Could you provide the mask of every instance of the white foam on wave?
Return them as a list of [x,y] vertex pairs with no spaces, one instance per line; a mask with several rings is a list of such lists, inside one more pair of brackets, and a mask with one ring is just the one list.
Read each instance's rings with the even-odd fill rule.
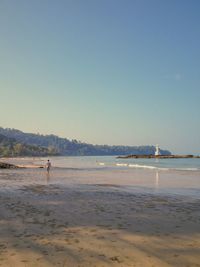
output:
[[[176,171],[200,171],[200,168],[176,168],[170,167],[170,168],[154,166],[150,165],[135,164],[121,163],[116,163],[115,166],[122,167],[136,168],[145,169],[156,170],[171,171],[169,170]],[[98,162],[98,165],[103,166],[105,166],[105,163],[103,162]]]
[[128,164],[124,163],[116,163],[116,166],[128,166]]
[[198,168],[171,168],[159,167],[148,165],[131,164],[130,164],[128,166],[132,168],[136,168],[151,169],[162,170],[169,171],[167,170],[182,171],[199,171],[200,169]]
[[200,169],[198,168],[172,168],[172,170],[183,171],[199,171]]
[[158,167],[146,165],[132,164],[127,165],[132,168],[139,168],[152,169],[160,169]]

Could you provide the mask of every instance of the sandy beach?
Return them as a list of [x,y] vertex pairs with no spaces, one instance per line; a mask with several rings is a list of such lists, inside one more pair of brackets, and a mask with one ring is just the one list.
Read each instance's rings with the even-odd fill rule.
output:
[[[49,176],[42,170],[8,170],[1,173],[0,179],[1,183],[0,198],[0,267],[45,267],[49,266],[74,267],[132,266],[139,267],[167,267],[171,266],[184,267],[195,267],[200,266],[200,199],[188,196],[163,194],[156,194],[152,192],[143,192],[127,190],[119,178],[123,176],[123,171],[114,178],[116,172],[112,172],[113,178],[107,181],[101,178],[106,176],[106,172],[97,171],[96,175],[100,178],[94,179],[95,172],[84,172],[85,176],[93,177],[93,182],[85,181],[86,182],[74,181],[80,175],[79,171],[71,170],[67,173],[54,170]],[[67,177],[67,183],[57,182],[57,176]],[[134,173],[137,178],[139,173]]]

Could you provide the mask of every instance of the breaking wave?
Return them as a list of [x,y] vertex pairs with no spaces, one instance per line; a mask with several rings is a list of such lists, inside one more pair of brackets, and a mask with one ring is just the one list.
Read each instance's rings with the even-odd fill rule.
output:
[[113,162],[98,162],[98,165],[108,167],[122,167],[129,168],[146,169],[153,170],[174,171],[200,171],[200,167],[192,166],[181,166],[183,167],[177,166],[163,166],[159,164],[151,165],[149,165],[141,163],[142,164],[125,163],[117,162],[119,163]]

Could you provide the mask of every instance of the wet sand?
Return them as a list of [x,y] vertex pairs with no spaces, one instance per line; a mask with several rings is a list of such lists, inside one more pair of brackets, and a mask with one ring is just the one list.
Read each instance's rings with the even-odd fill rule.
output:
[[[70,170],[67,175],[66,169],[57,173],[53,170],[49,177],[43,170],[28,170],[8,170],[1,173],[0,180],[1,184],[0,197],[0,266],[7,267],[42,267],[51,266],[74,267],[93,267],[116,266],[155,267],[166,266],[195,267],[200,266],[200,199],[183,195],[155,194],[155,192],[141,192],[127,189],[119,179],[123,174],[123,170],[118,177],[110,179],[102,179],[106,172],[96,172],[97,178],[92,175],[96,173],[84,171],[81,175],[91,177],[87,181],[76,178],[80,175],[79,171]],[[67,177],[66,183],[56,181],[58,176]]]

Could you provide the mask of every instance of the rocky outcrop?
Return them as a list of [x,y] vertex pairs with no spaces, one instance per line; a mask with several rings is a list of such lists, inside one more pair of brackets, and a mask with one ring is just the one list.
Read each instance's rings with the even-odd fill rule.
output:
[[16,165],[3,162],[0,162],[0,169],[15,169],[19,167],[17,166]]
[[128,158],[152,158],[167,159],[171,158],[171,159],[175,158],[173,159],[184,158],[200,158],[200,156],[190,155],[127,155],[125,156],[118,156],[117,158],[127,159]]

